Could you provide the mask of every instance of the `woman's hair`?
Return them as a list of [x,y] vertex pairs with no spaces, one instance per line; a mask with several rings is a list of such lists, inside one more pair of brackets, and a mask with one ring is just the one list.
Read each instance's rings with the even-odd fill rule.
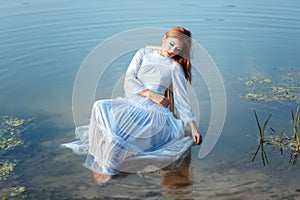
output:
[[191,78],[192,80],[191,73],[191,64],[190,60],[191,56],[191,42],[192,44],[191,37],[191,32],[182,27],[174,27],[166,32],[165,34],[166,38],[170,37],[174,37],[179,39],[183,44],[183,47],[180,53],[179,54],[174,56],[173,58],[182,68],[184,72],[186,80],[190,82],[191,84]]

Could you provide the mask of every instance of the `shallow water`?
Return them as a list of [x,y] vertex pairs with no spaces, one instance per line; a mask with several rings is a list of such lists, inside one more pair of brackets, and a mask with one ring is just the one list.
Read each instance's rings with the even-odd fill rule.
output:
[[[20,185],[25,186],[27,190],[19,198],[38,199],[84,198],[113,199],[253,199],[300,199],[299,172],[299,163],[295,166],[288,165],[289,151],[285,151],[281,156],[277,150],[267,149],[270,165],[263,167],[259,155],[253,163],[250,162],[257,145],[256,139],[248,135],[259,134],[252,110],[255,109],[263,122],[268,114],[272,114],[270,125],[277,130],[284,128],[290,131],[290,110],[297,107],[296,101],[273,102],[250,101],[239,97],[246,91],[239,78],[262,76],[277,78],[278,74],[272,69],[276,67],[300,69],[300,59],[298,55],[300,48],[300,5],[296,0],[284,1],[272,1],[266,0],[253,2],[227,1],[202,2],[196,1],[174,1],[170,4],[159,1],[153,1],[149,4],[142,1],[119,2],[115,1],[101,2],[94,0],[86,2],[65,0],[61,1],[0,1],[0,107],[1,115],[12,115],[20,117],[35,117],[35,128],[29,129],[24,136],[26,147],[5,155],[9,158],[20,160],[14,172],[17,178],[0,182],[1,196],[8,187]],[[227,98],[227,112],[225,124],[220,139],[211,153],[203,159],[198,159],[199,146],[193,147],[190,155],[177,173],[157,174],[133,174],[118,178],[108,185],[98,186],[94,184],[91,172],[83,167],[84,157],[75,155],[68,150],[60,149],[59,145],[74,139],[74,125],[72,113],[72,91],[77,71],[85,58],[99,43],[116,34],[137,28],[151,27],[168,28],[178,25],[184,26],[192,31],[193,38],[205,48],[218,67],[224,81]],[[130,59],[132,52],[118,58],[113,62],[98,86],[95,99],[110,97],[112,87],[124,71]],[[210,119],[210,97],[202,77],[195,76],[193,82],[200,108],[200,129],[205,135]]]

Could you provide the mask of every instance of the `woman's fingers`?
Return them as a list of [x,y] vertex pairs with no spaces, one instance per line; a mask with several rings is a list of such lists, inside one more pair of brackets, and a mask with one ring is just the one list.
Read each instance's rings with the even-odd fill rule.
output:
[[168,107],[170,104],[169,98],[168,100],[165,96],[162,96],[163,98],[161,103],[159,103],[165,107]]
[[198,140],[197,144],[201,144],[202,142],[202,135],[200,134],[199,133]]
[[158,94],[156,94],[156,93],[152,95],[153,98],[152,99],[154,102],[162,106],[167,107],[171,104],[170,103],[169,99],[162,95]]
[[193,133],[193,137],[194,143],[199,144],[203,143],[202,142],[202,135],[198,133],[194,134]]
[[170,100],[166,97],[164,96],[147,89],[139,93],[139,95],[144,97],[147,98],[151,99],[152,101],[162,106],[167,107],[170,105]]

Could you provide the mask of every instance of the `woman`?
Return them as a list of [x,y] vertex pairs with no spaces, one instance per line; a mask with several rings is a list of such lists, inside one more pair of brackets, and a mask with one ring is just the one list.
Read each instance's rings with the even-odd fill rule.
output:
[[[202,138],[195,124],[196,119],[192,112],[186,88],[187,82],[191,82],[191,65],[190,61],[191,41],[191,33],[187,30],[181,27],[175,27],[166,32],[162,40],[161,48],[145,48],[139,49],[133,58],[127,70],[124,83],[125,97],[113,99],[101,100],[95,102],[92,109],[89,126],[84,126],[76,128],[76,133],[80,140],[80,144],[86,150],[87,156],[85,166],[94,172],[94,178],[97,183],[104,183],[110,180],[112,175],[122,172],[154,171],[167,165],[175,161],[189,149],[193,142],[197,144],[201,144]],[[175,107],[179,115],[180,119],[175,118],[170,109],[170,101],[164,94],[169,88],[173,88],[174,101]],[[192,138],[189,136],[185,136],[183,128],[186,124],[190,125]]]

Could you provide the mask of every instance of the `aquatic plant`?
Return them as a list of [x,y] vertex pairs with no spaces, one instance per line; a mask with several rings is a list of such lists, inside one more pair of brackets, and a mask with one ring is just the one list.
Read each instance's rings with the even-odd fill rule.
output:
[[14,137],[10,137],[8,138],[2,138],[0,141],[0,149],[2,149],[6,151],[11,150],[23,144],[23,141],[21,139]]
[[290,160],[289,162],[290,164],[293,158],[293,164],[296,164],[298,159],[299,152],[300,146],[300,134],[299,129],[300,117],[299,112],[299,108],[298,106],[295,112],[291,111],[292,118],[293,132],[293,137],[292,135],[293,140],[290,143],[291,151],[290,156]]
[[0,160],[0,182],[3,181],[7,180],[13,172],[16,165],[16,161],[11,162],[11,161],[4,160]]
[[[0,116],[0,189],[0,198],[5,199],[19,199],[22,193],[26,190],[24,186],[16,186],[17,182],[14,179],[15,175],[14,171],[17,165],[18,161],[13,159],[13,157],[18,157],[17,151],[11,152],[17,148],[24,147],[23,135],[28,129],[32,127],[33,123],[32,118],[20,118],[12,116]],[[13,184],[14,186],[10,185]]]
[[2,188],[2,190],[0,190],[0,197],[2,200],[15,199],[27,199],[25,195],[22,194],[27,191],[25,186],[15,186],[17,187],[12,187]]
[[298,69],[290,68],[274,68],[274,70],[279,73],[284,73],[279,80],[273,80],[268,77],[255,77],[244,79],[246,78],[238,78],[238,80],[243,81],[243,86],[246,87],[246,94],[240,95],[240,97],[248,100],[257,101],[262,101],[266,102],[275,101],[279,102],[286,101],[295,101],[298,105],[300,102],[300,72]]
[[26,119],[24,118],[19,118],[12,116],[3,116],[0,120],[0,150],[4,150],[2,151],[1,151],[0,155],[5,153],[18,147],[24,144],[22,137],[22,133],[24,133],[29,127],[32,123],[31,124],[32,120],[31,118]]
[[295,112],[291,111],[292,120],[293,132],[290,136],[285,133],[285,129],[283,128],[281,129],[281,133],[279,134],[271,127],[270,126],[271,134],[272,135],[266,135],[265,130],[267,124],[271,116],[270,114],[269,116],[264,123],[263,127],[262,128],[260,124],[255,110],[254,109],[254,113],[259,130],[259,144],[252,160],[253,162],[258,152],[260,148],[262,152],[262,158],[264,166],[266,162],[268,164],[267,156],[264,150],[264,143],[265,143],[269,145],[273,145],[273,149],[278,148],[279,148],[281,154],[283,154],[283,151],[287,149],[290,150],[290,156],[289,163],[291,163],[294,165],[297,163],[300,149],[300,134],[299,127],[300,119],[299,108],[298,106]]
[[282,156],[283,152],[283,146],[284,148],[283,140],[284,136],[286,139],[287,137],[285,134],[284,128],[282,128],[281,135],[279,137],[279,146],[281,154]]
[[259,131],[259,137],[258,146],[254,155],[252,159],[252,163],[255,160],[256,156],[260,149],[261,149],[261,156],[263,163],[264,167],[266,163],[269,164],[269,162],[267,156],[267,155],[264,149],[265,137],[265,130],[268,123],[271,117],[271,115],[269,115],[267,119],[265,121],[262,127],[261,126],[257,115],[255,110],[254,109],[254,113],[257,124]]
[[291,138],[286,135],[285,130],[283,127],[281,130],[281,134],[279,135],[277,135],[276,131],[271,127],[270,126],[271,133],[274,133],[270,136],[266,136],[268,139],[267,145],[268,144],[275,146],[272,148],[275,149],[277,147],[279,147],[281,155],[283,154],[283,150],[284,150],[287,144],[289,144],[290,139]]
[[293,129],[293,133],[295,134],[293,134],[295,142],[298,138],[299,140],[299,130],[298,128],[300,120],[299,109],[299,108],[298,106],[295,112],[295,115],[293,111],[291,111],[292,119]]
[[11,197],[15,197],[19,196],[26,191],[26,188],[23,186],[19,186],[15,187],[11,187],[10,190],[9,196]]

